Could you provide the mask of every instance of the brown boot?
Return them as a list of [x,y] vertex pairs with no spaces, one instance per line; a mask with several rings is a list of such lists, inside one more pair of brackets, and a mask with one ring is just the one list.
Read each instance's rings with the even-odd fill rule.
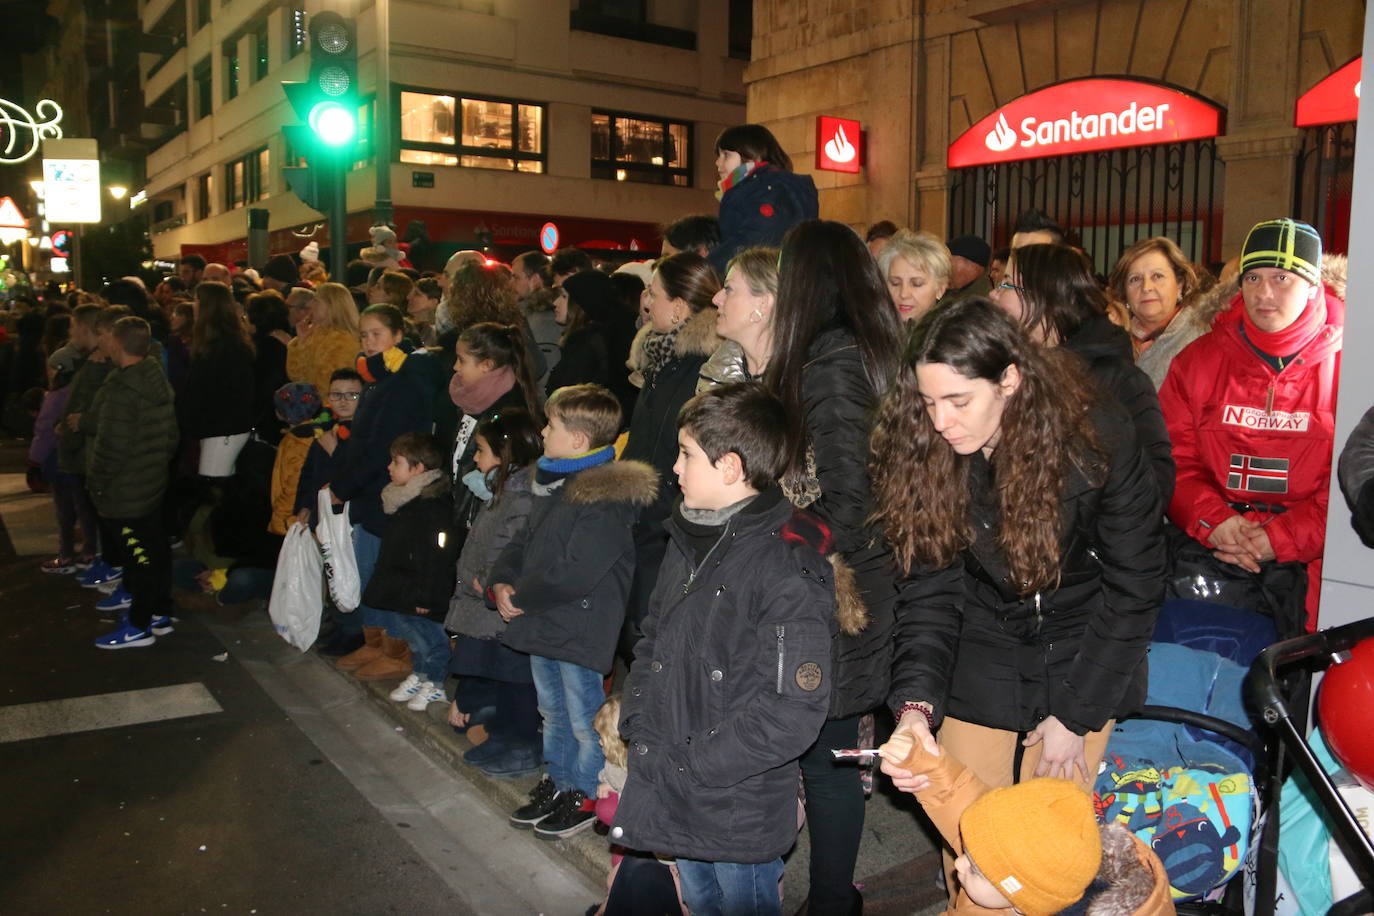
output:
[[384,640],[384,648],[382,656],[368,663],[353,673],[360,680],[375,680],[400,679],[411,673],[413,669],[410,647],[405,640],[386,636]]
[[338,669],[346,671],[353,671],[382,656],[385,631],[384,627],[364,627],[363,632],[365,643],[362,647],[337,659],[335,664]]

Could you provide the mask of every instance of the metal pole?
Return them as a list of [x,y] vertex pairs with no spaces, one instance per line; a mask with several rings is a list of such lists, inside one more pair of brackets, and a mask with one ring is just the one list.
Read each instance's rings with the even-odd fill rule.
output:
[[328,215],[330,250],[330,276],[337,282],[343,282],[346,275],[347,261],[347,185],[348,163],[345,156],[336,153],[327,157],[333,192],[330,196],[330,206]]
[[394,217],[391,195],[391,172],[392,106],[389,61],[389,0],[375,0],[376,31],[376,92],[372,130],[376,184],[376,199],[374,209],[374,222],[378,224],[392,224]]
[[81,272],[82,263],[81,256],[81,224],[75,224],[72,229],[72,252],[69,266],[71,276],[75,278],[75,285],[77,289],[84,289]]

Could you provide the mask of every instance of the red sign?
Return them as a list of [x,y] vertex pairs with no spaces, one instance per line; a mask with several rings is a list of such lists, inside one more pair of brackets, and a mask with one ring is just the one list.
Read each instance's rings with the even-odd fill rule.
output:
[[559,232],[556,225],[552,222],[545,222],[541,228],[539,234],[539,240],[541,248],[545,254],[552,254],[557,250],[559,241]]
[[1299,127],[1316,126],[1357,120],[1361,82],[1362,58],[1357,57],[1319,82],[1299,98],[1296,105],[1295,125]]
[[860,121],[829,116],[818,116],[816,122],[816,169],[852,173],[860,172],[862,164],[862,136]]
[[1221,131],[1222,111],[1216,106],[1192,95],[1157,84],[1122,79],[1090,78],[1060,83],[1018,98],[993,112],[969,128],[948,148],[947,161],[950,168],[1014,161],[1099,150],[1157,144],[1217,136]]

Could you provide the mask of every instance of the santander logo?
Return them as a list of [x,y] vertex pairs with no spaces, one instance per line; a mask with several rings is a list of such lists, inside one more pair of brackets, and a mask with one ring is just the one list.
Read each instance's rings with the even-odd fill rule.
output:
[[862,169],[864,136],[861,123],[857,120],[821,115],[816,120],[815,166],[820,170],[857,174]]
[[836,163],[847,163],[855,159],[858,150],[851,144],[846,136],[843,123],[837,126],[836,132],[826,144],[824,149],[826,156]]
[[1017,135],[1008,124],[1004,113],[999,113],[997,125],[986,134],[984,142],[989,149],[995,152],[1005,152],[1017,143]]

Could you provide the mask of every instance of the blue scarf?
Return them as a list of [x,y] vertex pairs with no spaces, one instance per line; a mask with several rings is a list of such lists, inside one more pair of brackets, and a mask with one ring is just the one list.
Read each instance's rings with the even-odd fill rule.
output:
[[615,459],[614,445],[608,445],[580,455],[564,458],[541,457],[537,460],[535,478],[537,483],[546,486],[577,472],[606,463]]

